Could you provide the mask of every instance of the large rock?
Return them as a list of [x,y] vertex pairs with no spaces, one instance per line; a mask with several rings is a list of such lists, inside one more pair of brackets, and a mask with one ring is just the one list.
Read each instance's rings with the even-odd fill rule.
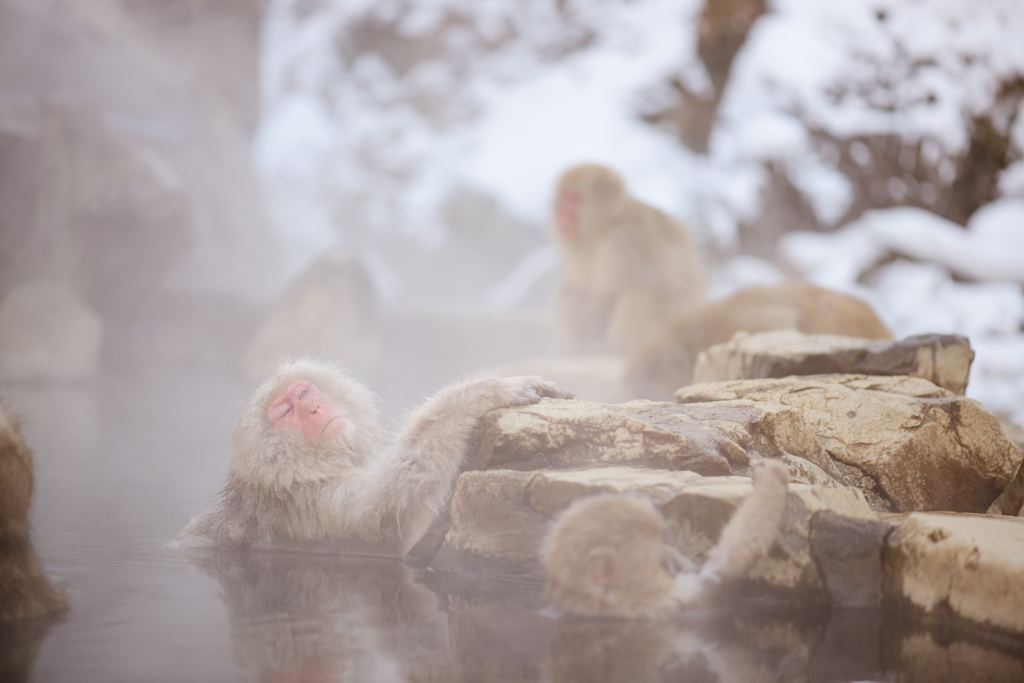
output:
[[906,375],[923,378],[956,394],[965,394],[973,353],[967,338],[957,335],[926,334],[909,337],[901,341],[871,340],[833,335],[806,335],[793,329],[738,335],[728,342],[711,347],[699,354],[694,371],[694,383],[839,373],[891,376]]
[[0,379],[52,379],[61,380],[90,378],[96,373],[104,324],[97,315],[86,307],[67,289],[51,282],[38,280],[21,285],[8,294],[0,304]]
[[51,7],[32,2],[0,1],[0,297],[31,278],[47,278],[65,286],[104,320],[103,366],[133,370],[181,360],[219,367],[237,363],[264,307],[280,289],[290,259],[265,211],[261,186],[252,166],[252,138],[260,118],[259,71],[264,2],[230,0],[66,2]]
[[1005,436],[997,418],[976,401],[953,394],[921,378],[850,375],[824,375],[702,384],[684,388],[675,395],[681,403],[714,402],[724,407],[745,405],[749,401],[784,406],[799,411],[823,448],[843,472],[847,480],[862,489],[876,510],[984,512],[1011,480],[1022,460],[1021,452]]
[[[452,526],[432,566],[441,570],[505,576],[541,577],[538,559],[540,546],[552,519],[574,501],[600,493],[613,492],[648,497],[669,520],[673,545],[693,560],[702,562],[739,504],[752,488],[749,477],[703,477],[691,472],[671,472],[619,467],[586,470],[525,472],[508,470],[466,472],[459,478],[452,506]],[[791,484],[785,530],[771,553],[757,561],[749,573],[749,581],[785,593],[809,596],[811,600],[828,601],[827,583],[812,552],[812,520],[824,510],[853,524],[867,525],[880,523],[858,490]],[[870,598],[858,593],[851,601],[870,602]],[[881,541],[874,557],[865,560],[878,562]]]
[[615,406],[581,401],[545,400],[536,405],[489,412],[481,421],[470,457],[474,469],[530,469],[622,465],[691,471],[707,475],[749,474],[750,458],[799,456],[788,461],[793,479],[807,483],[823,483],[834,480],[844,483],[843,475],[831,461],[798,410],[782,405],[739,400],[726,405],[683,405],[639,400]]
[[889,538],[886,556],[886,596],[897,603],[914,607],[923,612],[927,621],[945,624],[961,619],[1020,636],[1024,634],[1024,545],[1024,521],[1019,518],[942,514],[911,514]]

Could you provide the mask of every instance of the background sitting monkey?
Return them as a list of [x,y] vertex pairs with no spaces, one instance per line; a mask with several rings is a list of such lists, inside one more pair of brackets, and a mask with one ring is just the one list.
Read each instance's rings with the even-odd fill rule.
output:
[[50,584],[34,551],[29,532],[28,515],[33,487],[33,466],[31,454],[22,436],[17,418],[4,407],[0,405],[0,620],[13,619],[27,619],[60,613],[67,609],[68,601],[64,591]]
[[892,334],[868,304],[856,298],[800,281],[790,281],[774,286],[757,286],[745,288],[722,300],[705,303],[678,316],[662,331],[638,349],[632,356],[626,371],[626,383],[632,396],[656,400],[671,400],[675,391],[691,383],[695,364],[700,352],[714,345],[729,341],[738,331],[752,333],[783,329],[794,329],[807,334],[830,334],[870,339],[892,339]]
[[674,219],[630,196],[617,173],[598,165],[580,165],[565,172],[558,183],[553,210],[555,228],[561,256],[556,317],[561,344],[570,352],[630,352],[665,325],[671,315],[703,300],[705,288],[703,268],[686,229]]
[[547,593],[557,607],[566,612],[587,616],[644,617],[663,617],[713,596],[721,586],[742,577],[757,558],[765,554],[777,538],[785,519],[788,471],[779,461],[762,460],[753,467],[753,491],[734,514],[699,571],[665,541],[667,523],[653,505],[645,500],[607,494],[585,499],[569,507],[556,521],[542,548],[542,558],[547,580]]
[[329,551],[403,557],[428,528],[434,516],[447,499],[463,461],[468,441],[480,417],[492,409],[537,403],[542,397],[571,398],[572,394],[535,376],[474,380],[446,387],[413,414],[392,447],[384,450],[382,430],[376,419],[376,398],[360,383],[348,377],[335,365],[304,360],[284,365],[257,391],[242,414],[231,441],[231,458],[227,484],[219,505],[195,517],[177,538],[179,547],[219,547]]

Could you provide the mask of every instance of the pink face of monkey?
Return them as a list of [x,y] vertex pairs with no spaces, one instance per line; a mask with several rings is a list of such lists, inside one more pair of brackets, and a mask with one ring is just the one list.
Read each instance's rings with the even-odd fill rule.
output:
[[556,223],[560,237],[564,240],[570,240],[576,237],[578,229],[578,213],[583,202],[583,194],[575,190],[563,190],[559,196],[556,207]]
[[345,429],[346,421],[341,409],[330,402],[322,392],[309,380],[297,380],[291,384],[277,397],[271,403],[267,410],[267,417],[275,428],[299,429],[310,439],[316,441],[326,441],[341,433]]

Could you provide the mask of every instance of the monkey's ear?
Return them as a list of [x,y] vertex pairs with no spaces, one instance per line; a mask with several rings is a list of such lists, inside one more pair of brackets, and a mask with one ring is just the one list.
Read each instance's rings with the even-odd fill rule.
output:
[[611,546],[599,546],[592,549],[588,555],[590,566],[591,579],[595,584],[607,589],[616,583],[619,569],[618,552]]

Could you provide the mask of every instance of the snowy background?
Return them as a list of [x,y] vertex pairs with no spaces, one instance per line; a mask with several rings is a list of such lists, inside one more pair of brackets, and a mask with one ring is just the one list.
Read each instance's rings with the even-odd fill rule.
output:
[[[708,3],[691,0],[596,1],[506,0],[338,1],[272,0],[266,17],[262,53],[262,112],[253,153],[294,272],[325,250],[341,248],[367,262],[383,297],[395,306],[447,302],[482,310],[548,307],[556,259],[544,226],[554,180],[568,165],[595,160],[620,170],[634,194],[684,220],[713,265],[713,294],[722,295],[742,284],[774,281],[793,274],[870,300],[897,337],[924,332],[965,333],[977,352],[968,393],[1003,415],[1024,424],[1024,114],[1024,5],[1015,0],[865,0]],[[482,276],[457,257],[459,240],[489,230],[495,250],[477,250],[472,261],[489,264]],[[416,263],[456,253],[448,271],[468,279],[444,291]]]

